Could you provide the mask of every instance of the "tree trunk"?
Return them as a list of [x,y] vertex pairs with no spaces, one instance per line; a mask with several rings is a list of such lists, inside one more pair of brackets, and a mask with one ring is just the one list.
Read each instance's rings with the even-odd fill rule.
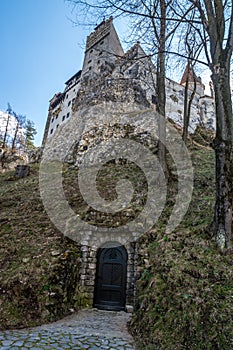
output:
[[12,146],[11,148],[12,152],[15,152],[16,147],[16,143],[19,127],[19,122],[17,122],[17,123],[14,135],[12,142]]
[[10,118],[10,114],[8,113],[6,125],[4,136],[3,141],[3,148],[7,147],[6,146],[8,133],[8,127]]
[[191,110],[192,103],[195,96],[197,84],[196,86],[196,80],[194,76],[194,85],[193,90],[189,99],[189,79],[190,67],[191,63],[189,61],[188,66],[188,73],[186,79],[185,85],[184,100],[184,106],[183,125],[183,129],[182,138],[185,144],[187,144],[188,130],[190,120]]
[[233,151],[232,147],[233,143],[233,126],[232,115],[231,92],[229,77],[230,73],[227,68],[220,68],[219,71],[212,74],[212,79],[215,89],[216,111],[216,118],[217,122],[216,131],[216,137],[213,144],[216,156],[216,197],[214,221],[215,225],[215,233],[218,245],[222,249],[231,247],[232,223],[233,188],[233,181],[232,177],[233,171]]
[[159,160],[166,178],[168,177],[168,172],[166,158],[166,115],[165,110],[166,102],[165,79],[165,54],[166,32],[166,3],[164,0],[160,0],[160,9],[161,13],[160,26],[160,39],[158,52],[157,65],[157,94],[158,100],[157,109],[159,116],[159,137],[158,152]]
[[183,131],[182,138],[185,144],[186,144],[187,140],[188,132],[188,127],[189,123],[188,116],[188,101],[189,83],[189,76],[190,62],[188,65],[188,73],[186,77],[185,87],[184,94],[184,106],[183,123]]

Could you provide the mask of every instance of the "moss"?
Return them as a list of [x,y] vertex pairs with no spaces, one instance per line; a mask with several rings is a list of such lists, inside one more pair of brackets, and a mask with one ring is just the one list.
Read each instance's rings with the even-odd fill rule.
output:
[[[0,329],[29,326],[46,322],[60,318],[70,313],[70,309],[75,309],[75,301],[73,297],[76,287],[80,281],[80,248],[77,244],[66,238],[54,227],[44,210],[40,195],[38,183],[38,165],[32,167],[30,176],[24,179],[12,179],[11,173],[0,175],[0,195],[2,200],[0,204],[0,235],[1,239],[0,254],[0,266],[1,270],[0,283],[0,293],[1,297],[0,308]],[[54,257],[52,251],[58,251],[59,255]]]
[[75,301],[75,307],[79,309],[82,308],[91,307],[93,303],[93,300],[90,300],[89,296],[88,295],[83,289],[80,285],[78,287],[77,285],[73,298]]
[[[191,203],[188,211],[178,229],[170,235],[165,234],[165,219],[170,210],[166,209],[165,214],[157,225],[148,234],[141,238],[139,253],[141,273],[138,283],[138,295],[136,309],[131,323],[130,328],[137,340],[140,349],[179,350],[184,349],[207,350],[205,349],[227,350],[233,348],[233,332],[232,328],[233,318],[233,272],[232,268],[233,262],[232,251],[220,252],[217,248],[211,233],[211,226],[214,204],[214,188],[215,184],[214,163],[214,152],[209,149],[192,148],[192,158],[195,172],[194,177],[194,189]],[[144,255],[148,254],[147,265],[144,264]]]
[[150,273],[143,273],[138,283],[139,291],[137,310],[132,321],[131,328],[140,341],[142,350],[148,345],[156,346],[160,349],[230,349],[232,345],[233,334],[231,325],[233,320],[232,311],[233,302],[232,297],[233,286],[232,277],[232,256],[220,254],[214,244],[203,239],[197,233],[193,236],[188,234],[178,235],[174,233],[167,241],[161,240],[161,235],[156,235],[160,244],[151,243],[150,248]]

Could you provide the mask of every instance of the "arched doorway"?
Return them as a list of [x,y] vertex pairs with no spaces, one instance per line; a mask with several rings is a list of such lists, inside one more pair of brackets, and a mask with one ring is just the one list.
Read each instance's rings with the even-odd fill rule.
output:
[[113,247],[99,248],[97,255],[97,261],[96,274],[95,287],[94,306],[100,309],[111,310],[115,310],[119,311],[125,309],[126,295],[127,264],[127,252],[124,246],[115,246]]

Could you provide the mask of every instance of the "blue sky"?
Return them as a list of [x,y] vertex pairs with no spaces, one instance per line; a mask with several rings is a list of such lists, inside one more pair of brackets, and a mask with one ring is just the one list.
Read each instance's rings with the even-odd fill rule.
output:
[[19,113],[34,121],[38,134],[35,138],[36,145],[40,145],[42,138],[48,110],[49,101],[55,93],[64,89],[64,82],[81,68],[83,57],[83,47],[87,33],[82,30],[73,24],[69,18],[72,18],[71,9],[63,0],[0,0],[0,35],[1,41],[0,68],[1,72],[0,79],[0,110],[6,111],[8,101],[16,113]]

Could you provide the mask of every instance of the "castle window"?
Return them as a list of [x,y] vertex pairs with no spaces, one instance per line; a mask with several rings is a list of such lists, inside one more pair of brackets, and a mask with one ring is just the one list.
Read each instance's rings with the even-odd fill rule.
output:
[[59,124],[57,124],[56,127],[57,129],[59,126]]
[[53,133],[53,129],[51,129],[50,134],[52,134]]
[[157,99],[155,95],[152,95],[151,98],[151,100],[153,104],[157,104]]
[[100,43],[100,45],[103,45],[104,41],[103,39]]
[[58,115],[56,115],[56,119],[58,119]]
[[68,103],[68,106],[70,106],[71,102],[70,100]]
[[91,58],[88,62],[89,65],[92,61]]
[[89,70],[93,69],[91,68],[93,67],[89,67]]
[[53,123],[54,122],[54,118],[52,118],[51,123]]
[[90,54],[93,52],[93,49],[91,49]]
[[66,119],[67,118],[69,118],[70,114],[71,113],[67,113]]
[[101,50],[99,53],[99,56],[102,55],[103,52]]
[[62,121],[66,120],[65,119],[65,114],[62,118]]
[[67,93],[66,98],[67,99],[69,95]]
[[100,60],[99,59],[97,63],[100,64]]

